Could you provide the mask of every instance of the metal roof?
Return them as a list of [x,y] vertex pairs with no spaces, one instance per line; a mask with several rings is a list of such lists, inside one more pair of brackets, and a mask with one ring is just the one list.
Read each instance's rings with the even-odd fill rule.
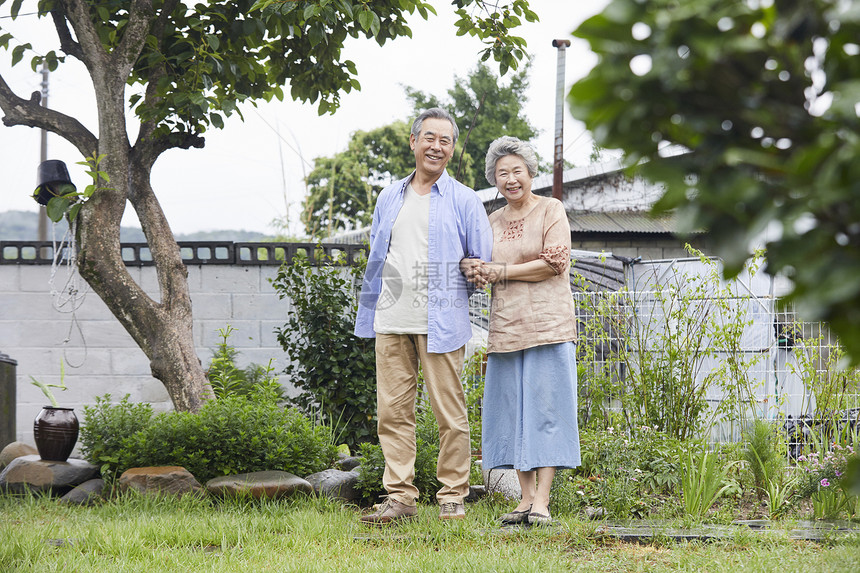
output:
[[634,233],[657,234],[671,234],[677,231],[676,219],[674,215],[663,215],[655,217],[643,212],[627,211],[623,212],[567,212],[571,231],[575,233],[593,232],[600,233]]

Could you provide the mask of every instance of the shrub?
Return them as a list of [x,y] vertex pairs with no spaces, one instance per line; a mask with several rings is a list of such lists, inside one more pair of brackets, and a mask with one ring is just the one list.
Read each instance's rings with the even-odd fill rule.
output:
[[777,442],[774,429],[771,424],[763,420],[755,420],[745,432],[746,446],[743,452],[743,457],[750,469],[758,496],[761,499],[767,491],[769,482],[773,481],[780,482],[785,468],[786,453],[777,451]]
[[289,297],[292,302],[292,310],[283,328],[276,329],[278,340],[292,361],[285,370],[291,382],[301,392],[291,402],[307,414],[321,415],[326,423],[332,426],[340,441],[355,449],[359,443],[376,440],[376,388],[374,340],[356,337],[352,331],[357,308],[354,286],[363,274],[364,264],[344,268],[342,259],[328,259],[327,264],[314,268],[304,254],[298,254],[290,264],[283,265],[272,283],[281,298]]
[[270,360],[268,366],[252,363],[243,369],[238,368],[235,363],[239,352],[227,342],[235,329],[229,325],[224,329],[218,329],[221,341],[213,352],[213,356],[207,371],[207,377],[217,398],[221,398],[233,395],[250,395],[258,388],[262,387],[276,395],[279,402],[284,401],[284,389],[279,383],[277,378],[272,375],[273,371]]
[[649,498],[656,494],[667,494],[673,491],[681,479],[679,442],[675,438],[643,426],[634,434],[616,432],[612,427],[605,431],[580,430],[582,465],[574,470],[560,472],[553,484],[552,500],[555,508],[560,511],[578,510],[587,505],[602,506],[609,515],[616,517],[640,516],[647,512]]
[[149,403],[130,404],[128,394],[116,405],[110,405],[111,394],[107,394],[101,397],[96,397],[96,406],[84,406],[84,422],[80,429],[81,452],[90,462],[101,467],[103,474],[108,475],[116,471],[123,440],[148,426],[152,422],[153,411]]
[[[276,397],[270,392],[259,391],[249,396],[232,396],[207,402],[198,414],[171,411],[153,416],[132,433],[108,435],[118,424],[112,422],[121,418],[130,407],[127,403],[112,407],[105,398],[87,411],[84,426],[91,437],[87,459],[101,462],[106,473],[115,475],[132,467],[167,465],[183,466],[202,483],[216,476],[267,470],[283,470],[302,476],[330,467],[336,455],[329,428],[312,424],[310,420],[295,409],[282,409],[276,403]],[[98,461],[89,456],[98,451]]]

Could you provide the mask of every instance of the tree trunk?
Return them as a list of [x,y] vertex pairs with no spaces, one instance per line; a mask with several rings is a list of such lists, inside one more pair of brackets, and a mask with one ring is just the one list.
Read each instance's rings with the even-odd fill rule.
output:
[[[103,50],[98,39],[87,26],[77,26],[83,57],[91,76],[95,90],[99,124],[98,149],[80,151],[102,157],[97,169],[108,174],[109,180],[94,180],[95,190],[80,210],[78,221],[79,247],[78,269],[80,273],[149,358],[152,375],[164,384],[177,410],[196,412],[212,394],[193,344],[191,301],[187,283],[187,273],[178,246],[150,185],[151,168],[163,148],[153,147],[153,137],[138,142],[139,150],[129,145],[125,113],[125,87],[134,59],[119,48],[110,53]],[[127,201],[131,202],[137,212],[155,264],[159,287],[159,300],[154,300],[132,279],[122,258],[120,243],[120,226]],[[78,22],[85,21],[85,15],[80,13]],[[83,10],[83,6],[77,5],[70,10]],[[142,23],[135,33],[147,28]]]

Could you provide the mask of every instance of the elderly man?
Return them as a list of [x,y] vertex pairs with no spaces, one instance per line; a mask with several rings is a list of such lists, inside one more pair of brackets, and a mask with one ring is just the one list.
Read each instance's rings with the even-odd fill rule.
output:
[[434,108],[422,112],[411,125],[410,144],[416,160],[414,173],[386,187],[378,197],[371,230],[370,249],[355,327],[356,336],[376,338],[378,433],[386,464],[382,482],[388,495],[375,513],[360,517],[365,524],[383,524],[415,516],[419,491],[413,484],[416,453],[415,408],[418,369],[421,365],[431,404],[439,428],[440,446],[437,477],[443,485],[436,495],[442,520],[465,517],[464,499],[469,489],[470,443],[463,388],[459,378],[471,329],[468,311],[469,285],[460,270],[460,259],[472,257],[491,261],[492,234],[484,207],[472,189],[461,184],[447,174],[446,167],[453,154],[459,131],[453,117],[445,110]]

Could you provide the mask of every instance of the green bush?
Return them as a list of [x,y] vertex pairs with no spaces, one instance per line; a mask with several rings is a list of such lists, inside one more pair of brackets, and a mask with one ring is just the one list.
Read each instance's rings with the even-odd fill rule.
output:
[[128,394],[116,405],[110,405],[111,394],[107,394],[101,397],[96,397],[96,405],[83,407],[84,421],[80,429],[81,452],[86,459],[102,468],[102,473],[108,475],[115,472],[119,461],[119,455],[123,448],[123,440],[148,426],[152,421],[153,411],[149,403],[130,404]]
[[782,451],[778,451],[778,440],[773,425],[763,420],[756,420],[745,430],[745,441],[746,445],[743,451],[743,458],[749,468],[758,497],[762,499],[767,491],[769,481],[775,481],[781,483],[786,464],[786,457],[787,453],[783,444]]
[[250,395],[258,388],[264,388],[277,396],[278,402],[283,402],[285,398],[283,388],[272,374],[271,359],[266,367],[255,363],[250,364],[242,370],[236,366],[236,359],[239,353],[228,341],[236,329],[229,325],[224,329],[218,329],[221,341],[213,352],[213,356],[206,373],[216,398],[222,398],[232,395]]
[[559,472],[554,482],[551,497],[553,507],[558,511],[575,511],[589,505],[603,507],[610,516],[626,518],[633,516],[639,517],[649,512],[649,503],[655,494],[664,495],[672,493],[680,482],[682,473],[680,467],[680,441],[666,434],[643,426],[634,433],[619,432],[610,427],[607,431],[580,430],[582,464],[579,468]]
[[171,411],[152,416],[130,433],[110,434],[134,407],[125,402],[115,406],[110,405],[107,399],[99,400],[96,406],[85,410],[84,434],[88,435],[87,458],[94,463],[101,463],[106,474],[115,475],[133,467],[175,465],[184,467],[202,483],[217,476],[268,470],[282,470],[302,476],[329,468],[336,455],[330,429],[324,426],[314,426],[310,420],[295,409],[282,409],[276,404],[277,397],[270,392],[259,391],[249,396],[232,396],[207,402],[198,414]]
[[338,441],[348,444],[353,451],[361,442],[376,441],[376,385],[374,340],[357,337],[352,333],[358,303],[353,288],[364,272],[363,263],[345,268],[343,259],[327,260],[325,265],[312,267],[307,257],[300,253],[291,263],[282,266],[272,284],[279,296],[291,299],[292,309],[284,327],[276,329],[278,340],[292,362],[285,370],[293,386],[302,392],[291,402],[309,415],[319,415],[333,428]]

